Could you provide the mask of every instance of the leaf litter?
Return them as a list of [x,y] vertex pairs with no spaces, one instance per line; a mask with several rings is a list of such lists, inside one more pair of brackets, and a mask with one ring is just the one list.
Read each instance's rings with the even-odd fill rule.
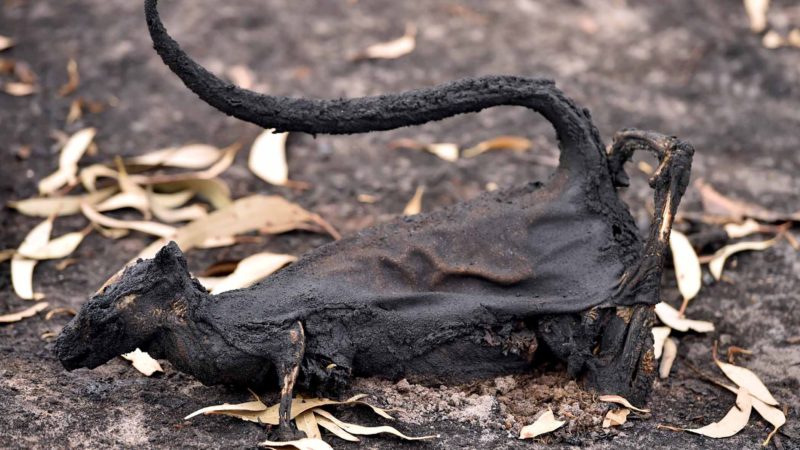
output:
[[548,410],[543,413],[531,424],[523,427],[520,432],[519,439],[532,439],[544,434],[552,432],[563,426],[567,421],[561,421],[556,419],[552,410],[549,407]]

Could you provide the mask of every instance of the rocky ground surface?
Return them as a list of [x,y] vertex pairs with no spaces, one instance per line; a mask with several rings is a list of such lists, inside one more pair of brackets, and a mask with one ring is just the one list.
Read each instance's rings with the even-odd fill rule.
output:
[[[162,1],[165,22],[187,51],[220,75],[233,65],[246,65],[256,72],[258,89],[273,93],[327,97],[368,95],[429,85],[461,77],[488,74],[540,75],[554,78],[569,95],[590,108],[605,140],[621,127],[649,128],[683,137],[695,145],[694,179],[703,178],[725,193],[782,211],[800,210],[800,49],[765,49],[759,36],[750,33],[744,9],[738,1],[629,2],[616,0],[482,2],[478,0],[395,1],[263,0],[224,1]],[[767,251],[738,256],[723,282],[707,284],[689,309],[693,317],[716,322],[715,334],[681,336],[678,361],[670,379],[657,382],[649,405],[653,414],[608,432],[597,425],[606,409],[553,366],[533,375],[513,376],[467,386],[426,387],[362,379],[352,388],[400,410],[398,428],[413,434],[441,433],[440,440],[409,444],[390,437],[365,437],[364,448],[670,448],[757,448],[770,427],[756,418],[734,439],[717,440],[656,429],[657,424],[696,426],[721,418],[733,402],[733,396],[700,380],[688,364],[712,374],[711,344],[737,345],[754,351],[738,361],[757,372],[788,410],[788,423],[773,442],[780,448],[800,448],[800,344],[789,339],[800,334],[800,254],[783,241]],[[17,38],[18,45],[0,55],[26,61],[39,77],[40,91],[29,98],[0,95],[0,200],[34,196],[37,181],[56,168],[55,131],[73,132],[85,126],[97,127],[100,153],[86,162],[194,141],[224,146],[240,138],[249,143],[259,130],[224,117],[199,101],[162,65],[150,47],[140,2],[118,0],[6,1],[0,4],[0,34]],[[289,142],[290,177],[312,184],[306,191],[270,187],[249,174],[243,154],[224,176],[237,196],[257,192],[281,194],[324,216],[345,234],[398,215],[419,184],[427,187],[423,208],[429,210],[476,196],[491,182],[503,187],[546,178],[552,168],[538,162],[556,152],[552,131],[542,119],[521,109],[504,107],[409,129],[347,137],[292,135]],[[41,335],[59,330],[69,318],[61,315],[47,322],[40,317],[0,328],[0,430],[0,448],[113,447],[250,447],[267,436],[261,427],[228,418],[202,417],[185,423],[181,417],[204,405],[247,400],[248,393],[233,388],[206,387],[166,366],[166,374],[146,379],[120,359],[93,371],[64,372],[52,353],[52,340]],[[34,282],[54,306],[78,307],[108,276],[150,241],[135,234],[112,243],[93,234],[77,251],[78,263],[58,272],[53,261],[39,264]],[[392,139],[411,138],[425,142],[455,142],[464,147],[504,133],[529,137],[536,148],[526,153],[498,152],[450,163],[423,152],[388,149]],[[367,45],[400,36],[407,22],[418,25],[417,50],[398,60],[352,62],[347,56]],[[569,426],[535,443],[515,440],[514,432],[550,405],[559,417],[572,417]],[[36,221],[5,208],[0,214],[0,248],[14,248]],[[299,254],[327,240],[311,233],[292,233],[272,238],[257,248]],[[648,190],[644,176],[636,172],[625,196],[641,225],[646,227]],[[75,95],[114,106],[65,127],[65,116]],[[773,2],[770,19],[779,32],[800,24],[800,7],[788,0]],[[252,245],[214,252],[194,251],[188,255],[195,271],[222,257],[241,257],[257,249]],[[82,84],[69,99],[57,96],[70,57],[79,63]],[[8,263],[0,265],[0,312],[24,306],[12,293]],[[56,232],[83,227],[82,217],[59,219]],[[687,193],[684,211],[700,211],[697,191]],[[378,423],[361,411],[343,409],[342,417]],[[357,202],[358,194],[372,194],[380,200],[371,204]],[[674,288],[665,290],[666,300],[676,299]],[[28,158],[17,157],[26,145],[31,150]]]

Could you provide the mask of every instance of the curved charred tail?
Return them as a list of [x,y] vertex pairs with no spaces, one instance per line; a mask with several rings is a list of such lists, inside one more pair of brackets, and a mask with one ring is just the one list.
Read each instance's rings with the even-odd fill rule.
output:
[[221,111],[236,118],[279,131],[296,131],[314,134],[349,134],[392,129],[425,123],[500,105],[523,106],[537,111],[553,124],[562,149],[561,166],[568,169],[578,165],[595,172],[605,156],[598,134],[587,110],[578,107],[558,89],[551,80],[508,76],[491,76],[463,79],[433,87],[386,95],[348,99],[309,99],[266,95],[239,88],[215,76],[189,57],[168,33],[162,23],[157,10],[157,0],[145,0],[145,14],[155,49],[165,63],[186,85],[204,101]]

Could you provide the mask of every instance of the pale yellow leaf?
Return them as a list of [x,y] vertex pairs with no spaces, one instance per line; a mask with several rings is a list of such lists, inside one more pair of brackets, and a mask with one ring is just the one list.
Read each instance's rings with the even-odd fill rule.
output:
[[121,192],[97,204],[94,208],[96,211],[101,212],[113,211],[121,209],[130,208],[137,210],[147,217],[150,210],[150,206],[147,198],[139,194],[128,192]]
[[180,147],[173,147],[155,151],[124,160],[126,165],[151,166],[162,166],[175,167],[189,169],[203,169],[208,167],[215,163],[222,157],[223,151],[216,147],[204,144],[192,144]]
[[60,87],[58,94],[63,97],[72,94],[78,87],[80,83],[80,79],[77,61],[72,58],[68,62],[67,67],[68,79],[67,83]]
[[21,97],[31,95],[37,91],[36,86],[32,84],[20,82],[7,82],[2,85],[2,90],[6,93],[12,96]]
[[724,266],[727,258],[736,253],[744,251],[762,251],[772,246],[777,242],[777,238],[764,241],[752,241],[740,242],[726,246],[715,252],[709,264],[709,270],[716,280],[722,279],[721,278]]
[[[326,418],[322,416],[315,414],[318,425],[326,429],[341,439],[351,442],[359,442],[360,439],[345,431],[340,427],[333,422]],[[317,410],[311,410],[314,411],[319,411]]]
[[679,289],[685,301],[691,300],[696,296],[700,289],[702,284],[702,273],[697,254],[686,236],[682,233],[673,229],[670,236],[670,248],[672,253],[674,266]]
[[691,329],[696,332],[705,333],[714,331],[714,324],[710,322],[687,319],[681,316],[678,310],[677,310],[665,302],[660,302],[655,307],[655,311],[660,321],[669,327],[675,330],[685,332]]
[[316,439],[321,439],[321,434],[313,411],[306,411],[299,415],[295,418],[295,422],[298,429],[306,434],[307,438]]
[[254,284],[281,268],[297,259],[295,256],[283,254],[264,253],[260,253],[249,256],[240,261],[233,273],[232,273],[219,282],[210,292],[214,295],[231,290],[245,288]]
[[619,409],[614,409],[609,411],[604,418],[602,425],[603,428],[608,428],[621,425],[625,423],[629,414],[630,414],[631,410],[627,408],[621,408]]
[[178,208],[186,204],[196,193],[192,190],[188,189],[170,193],[157,193],[151,192],[149,193],[151,205],[166,209],[173,209]]
[[767,388],[756,374],[746,368],[729,364],[715,359],[716,363],[729,379],[741,388],[745,388],[752,396],[757,398],[765,403],[769,405],[778,405],[778,403],[771,394]]
[[762,44],[765,48],[770,49],[776,49],[782,47],[787,44],[786,39],[774,30],[770,30],[762,36]]
[[410,53],[415,49],[416,43],[416,27],[410,23],[406,28],[405,34],[399,38],[385,42],[374,44],[368,47],[362,52],[356,55],[353,59],[395,59],[406,55]]
[[565,421],[556,420],[552,410],[548,408],[545,412],[536,419],[533,424],[522,427],[519,438],[522,439],[531,439],[536,437],[556,430],[565,424]]
[[33,288],[33,274],[37,261],[24,258],[18,253],[27,253],[34,252],[48,243],[50,239],[50,235],[52,231],[54,217],[52,216],[38,224],[30,230],[17,250],[18,254],[13,256],[11,262],[11,273],[12,283],[15,293],[21,298],[28,300],[34,300],[42,298],[41,294],[34,293]]
[[96,191],[96,180],[99,178],[109,178],[118,179],[119,175],[117,171],[103,164],[94,164],[81,169],[78,176],[83,186],[87,191],[92,192]]
[[422,200],[425,189],[424,186],[418,186],[416,190],[414,195],[407,204],[404,209],[403,214],[407,216],[411,215],[415,215],[420,213],[422,208]]
[[673,364],[677,356],[677,351],[678,349],[676,340],[671,338],[665,339],[663,353],[659,368],[659,376],[662,380],[668,378]]
[[111,228],[134,230],[161,237],[173,236],[177,230],[174,227],[161,223],[149,221],[129,221],[112,218],[101,214],[84,202],[81,206],[82,213],[91,221],[100,225]]
[[690,432],[713,438],[724,438],[732,436],[736,434],[744,428],[748,423],[752,408],[752,399],[748,392],[745,388],[740,387],[737,394],[736,403],[720,421],[712,423],[704,427],[697,429],[686,429]]
[[124,359],[132,362],[133,367],[141,373],[148,377],[157,372],[164,372],[159,362],[154,359],[144,352],[137,348],[132,352],[121,355]]
[[[241,148],[240,143],[236,143],[222,150],[222,157],[210,167],[204,170],[199,171],[168,174],[142,175],[130,175],[131,181],[139,185],[161,186],[166,184],[198,180],[210,180],[215,178],[224,172],[231,166],[235,159],[236,155]],[[186,189],[184,186],[178,189]]]
[[605,402],[617,403],[625,407],[638,412],[644,413],[648,413],[651,411],[648,409],[644,409],[638,408],[632,405],[628,400],[621,396],[617,395],[603,395],[598,397],[598,400]]
[[0,35],[0,51],[2,51],[10,48],[14,46],[15,44],[14,40],[11,38],[6,36]]
[[742,238],[752,234],[762,232],[765,227],[753,219],[748,219],[741,223],[729,223],[724,225],[724,229],[729,238],[734,239]]
[[344,422],[338,419],[326,411],[321,409],[315,409],[314,413],[331,421],[345,431],[353,435],[372,435],[384,433],[391,434],[406,440],[425,440],[434,439],[438,437],[437,435],[422,436],[416,437],[407,436],[394,428],[389,426],[377,426],[373,427],[365,426]]
[[750,22],[751,31],[755,33],[761,33],[767,28],[767,13],[770,4],[770,0],[744,0],[744,6]]
[[206,407],[196,411],[184,417],[184,420],[188,420],[199,415],[228,413],[247,412],[259,412],[264,411],[268,408],[264,403],[259,400],[253,401],[237,404],[225,404]]
[[654,339],[654,355],[655,359],[659,359],[661,357],[665,341],[668,337],[671,331],[671,328],[664,326],[660,327],[653,327],[652,332]]
[[789,33],[787,38],[787,42],[791,45],[795,47],[800,47],[800,28],[794,28]]
[[0,315],[0,323],[11,323],[18,322],[22,320],[33,316],[47,308],[50,305],[46,302],[38,302],[30,307],[20,311],[3,315]]
[[313,439],[305,438],[300,440],[290,441],[276,441],[266,440],[259,443],[259,446],[264,447],[268,447],[278,449],[284,449],[291,448],[299,450],[333,450],[331,446],[325,442],[319,439]]
[[273,133],[273,129],[266,129],[255,140],[251,149],[248,161],[248,167],[254,174],[263,180],[271,184],[278,185],[285,185],[288,180],[288,167],[286,159],[286,151],[285,147],[288,133]]
[[208,213],[206,208],[202,205],[197,204],[193,204],[181,208],[169,209],[154,205],[150,205],[154,216],[160,221],[168,223],[185,222],[197,220],[207,216]]
[[24,215],[37,217],[62,216],[76,214],[80,212],[80,205],[83,202],[93,205],[104,200],[112,195],[117,191],[117,187],[109,187],[89,194],[74,196],[34,198],[9,202],[8,205]]
[[[775,406],[771,406],[751,395],[750,393],[753,407],[761,417],[773,426],[773,430],[762,445],[767,446],[772,437],[786,422],[786,417],[781,409]],[[737,393],[738,389],[739,388],[720,383],[719,384],[733,393]]]
[[461,155],[465,158],[472,158],[488,151],[495,150],[506,149],[516,151],[523,151],[527,150],[532,146],[532,142],[528,139],[516,136],[498,136],[498,137],[481,142],[470,148],[463,151]]
[[65,258],[74,252],[83,240],[87,233],[83,231],[78,231],[65,234],[49,241],[45,245],[35,249],[20,249],[18,254],[23,257],[36,260],[44,260]]
[[69,138],[62,149],[59,158],[59,167],[57,171],[39,182],[39,190],[41,194],[51,194],[66,184],[75,182],[77,178],[78,166],[79,161],[94,139],[97,130],[93,128],[87,128],[77,132],[71,136]]
[[173,192],[185,190],[191,191],[210,204],[216,209],[221,209],[228,206],[232,203],[230,190],[226,184],[220,179],[196,179],[192,180],[184,180],[154,184],[152,187],[164,192]]
[[431,153],[444,160],[452,162],[457,161],[459,157],[459,148],[457,144],[451,143],[435,143],[426,145],[425,150]]

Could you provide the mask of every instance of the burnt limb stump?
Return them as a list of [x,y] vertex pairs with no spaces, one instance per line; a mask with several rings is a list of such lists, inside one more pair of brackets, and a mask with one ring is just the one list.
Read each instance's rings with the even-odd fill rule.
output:
[[[601,393],[622,395],[635,403],[644,404],[655,376],[651,331],[671,226],[689,178],[693,148],[682,140],[651,132],[622,130],[607,153],[587,110],[577,106],[548,80],[498,76],[462,80],[422,90],[359,99],[317,100],[267,96],[229,85],[198,65],[169,36],[159,19],[155,0],[145,0],[146,14],[154,45],[162,59],[200,98],[228,114],[266,127],[312,133],[359,133],[419,124],[497,105],[521,105],[541,113],[555,128],[561,152],[560,164],[547,184],[536,183],[489,193],[452,207],[397,220],[320,247],[255,286],[212,296],[189,274],[182,252],[173,243],[163,248],[156,257],[128,267],[120,278],[90,299],[59,336],[55,350],[66,369],[99,366],[114,357],[138,347],[207,383],[282,388],[281,417],[288,417],[293,386],[334,394],[354,376],[404,377],[423,382],[460,382],[527,370],[536,363],[542,346],[565,363],[570,373]],[[655,193],[655,210],[649,233],[644,241],[616,190],[627,183],[623,164],[640,148],[655,153],[660,165],[650,181]],[[284,422],[280,432],[292,434]]]

